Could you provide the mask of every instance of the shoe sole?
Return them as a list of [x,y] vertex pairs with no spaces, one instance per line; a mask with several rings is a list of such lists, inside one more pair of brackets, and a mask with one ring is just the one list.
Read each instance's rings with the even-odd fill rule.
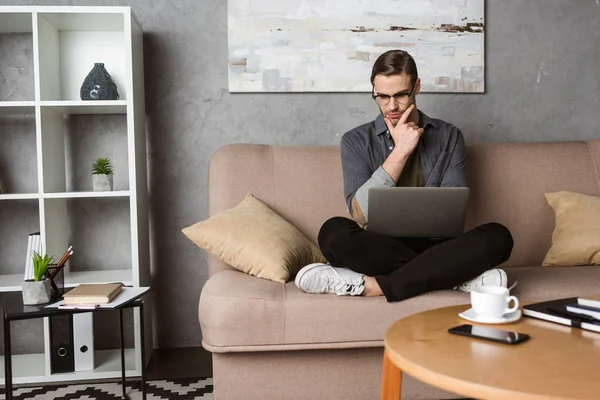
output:
[[295,283],[298,288],[300,288],[300,282],[306,273],[315,268],[321,265],[325,265],[327,264],[319,263],[314,263],[306,266],[301,269],[298,273],[295,279]]

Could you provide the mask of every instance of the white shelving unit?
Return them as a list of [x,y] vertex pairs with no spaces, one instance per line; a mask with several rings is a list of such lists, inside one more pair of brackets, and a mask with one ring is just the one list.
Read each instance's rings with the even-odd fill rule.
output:
[[[0,124],[4,118],[31,117],[35,123],[35,131],[31,135],[31,146],[35,146],[36,176],[25,176],[37,190],[24,193],[12,193],[6,189],[0,195],[0,205],[21,202],[37,202],[39,211],[39,229],[46,253],[60,257],[73,240],[69,235],[69,227],[76,216],[70,211],[69,202],[88,201],[106,202],[120,199],[118,205],[128,204],[128,218],[118,222],[120,227],[127,230],[130,249],[127,260],[119,260],[118,270],[99,264],[95,270],[78,270],[65,269],[65,287],[71,287],[81,283],[123,282],[135,286],[150,286],[149,244],[148,223],[143,55],[143,40],[141,26],[129,7],[1,6],[0,11],[0,35],[30,34],[32,39],[35,98],[27,101],[0,101]],[[127,146],[126,171],[118,171],[127,176],[127,187],[111,192],[69,191],[69,169],[66,153],[65,119],[71,115],[98,115],[102,114],[118,115],[126,121],[126,131],[117,145]],[[56,374],[50,372],[49,323],[44,321],[44,354],[13,355],[14,383],[29,383],[119,377],[121,373],[119,350],[95,351],[96,367],[93,371]],[[117,84],[120,96],[118,101],[81,101],[79,92],[81,84],[96,62],[102,62]],[[20,292],[23,278],[24,261],[13,265],[0,265],[0,292]],[[134,309],[135,348],[126,350],[127,376],[141,375],[140,320],[139,309]],[[10,251],[8,259],[24,259],[28,236],[22,235]],[[145,337],[147,361],[152,351],[150,307],[145,307]],[[4,384],[3,361],[0,357],[0,384]],[[0,129],[0,146],[11,146],[5,140]],[[76,135],[87,135],[85,129]]]

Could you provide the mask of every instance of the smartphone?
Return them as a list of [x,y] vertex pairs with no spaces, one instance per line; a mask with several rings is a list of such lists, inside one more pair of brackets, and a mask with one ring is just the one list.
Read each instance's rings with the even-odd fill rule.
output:
[[526,341],[531,337],[527,334],[508,331],[486,327],[469,325],[468,323],[463,325],[457,326],[449,329],[448,332],[454,334],[483,339],[506,344],[518,344]]

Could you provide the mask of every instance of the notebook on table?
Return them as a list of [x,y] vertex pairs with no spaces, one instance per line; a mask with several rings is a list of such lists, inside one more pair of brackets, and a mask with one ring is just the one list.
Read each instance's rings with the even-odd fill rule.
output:
[[530,317],[587,330],[591,331],[600,332],[600,320],[594,318],[588,315],[583,315],[571,312],[566,307],[578,304],[577,297],[566,298],[530,304],[523,306],[523,314]]
[[90,304],[106,304],[112,301],[122,290],[122,283],[108,283],[106,284],[81,284],[64,294],[63,298],[65,305]]
[[600,308],[600,295],[587,295],[583,296],[579,296],[577,299],[577,303],[580,305],[592,307]]

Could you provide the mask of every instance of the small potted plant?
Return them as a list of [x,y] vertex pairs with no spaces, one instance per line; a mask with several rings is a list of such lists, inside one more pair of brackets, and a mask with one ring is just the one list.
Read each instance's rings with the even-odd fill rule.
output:
[[51,297],[51,284],[49,279],[44,276],[50,264],[54,261],[54,257],[49,256],[46,254],[42,255],[35,251],[32,251],[32,260],[34,276],[34,280],[28,280],[23,282],[22,288],[23,304],[26,305],[34,305],[48,303]]
[[114,169],[112,164],[110,158],[106,157],[100,157],[95,160],[92,166],[93,191],[113,191],[113,179]]

